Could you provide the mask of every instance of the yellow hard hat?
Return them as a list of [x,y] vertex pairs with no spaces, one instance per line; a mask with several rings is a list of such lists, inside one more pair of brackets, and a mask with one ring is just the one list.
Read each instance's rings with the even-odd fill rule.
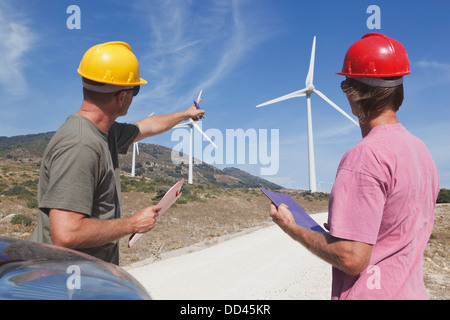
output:
[[139,66],[138,60],[132,51],[130,46],[124,42],[115,41],[96,45],[90,48],[84,55],[77,71],[84,78],[101,83],[124,86],[134,86],[147,84],[147,81],[140,77]]

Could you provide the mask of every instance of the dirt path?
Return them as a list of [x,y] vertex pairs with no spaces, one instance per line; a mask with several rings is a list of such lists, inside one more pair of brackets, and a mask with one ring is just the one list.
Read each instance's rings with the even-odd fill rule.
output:
[[[145,286],[154,299],[168,299],[172,300],[197,299],[229,300],[268,299],[330,299],[331,271],[331,266],[319,259],[289,237],[278,226],[274,225],[235,238],[227,241],[220,242],[205,249],[181,255],[145,265],[140,266],[135,264],[126,269]],[[327,214],[312,215],[321,224],[326,221]]]

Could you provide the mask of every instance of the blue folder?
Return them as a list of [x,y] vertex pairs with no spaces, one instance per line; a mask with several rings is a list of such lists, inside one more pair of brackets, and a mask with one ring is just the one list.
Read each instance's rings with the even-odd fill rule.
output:
[[296,224],[302,227],[315,231],[322,232],[326,232],[315,220],[311,218],[309,214],[307,214],[304,210],[290,195],[279,193],[273,192],[262,188],[260,189],[277,207],[284,203],[284,204],[288,206],[290,210],[294,217]]

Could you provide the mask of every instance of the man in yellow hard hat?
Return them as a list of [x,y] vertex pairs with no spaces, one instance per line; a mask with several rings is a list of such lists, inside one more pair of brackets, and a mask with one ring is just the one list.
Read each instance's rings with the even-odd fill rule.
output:
[[47,146],[42,160],[38,196],[39,204],[38,225],[33,236],[35,241],[53,244],[78,250],[115,264],[119,264],[118,239],[134,233],[144,233],[153,229],[160,206],[150,206],[139,211],[130,217],[121,218],[121,203],[120,174],[118,155],[126,153],[130,145],[145,138],[166,132],[181,121],[201,116],[205,113],[194,105],[185,110],[177,113],[148,117],[134,124],[127,124],[115,122],[118,117],[126,115],[134,97],[139,91],[141,85],[148,83],[140,77],[138,61],[128,44],[121,42],[109,42],[94,46],[86,52],[78,68],[78,73],[82,76],[83,92],[83,100],[79,111],[69,116],[66,121],[57,131]]

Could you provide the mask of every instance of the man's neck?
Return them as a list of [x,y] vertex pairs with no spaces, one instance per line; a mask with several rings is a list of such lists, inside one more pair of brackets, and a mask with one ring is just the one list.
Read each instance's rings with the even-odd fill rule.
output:
[[117,117],[105,111],[108,108],[101,108],[93,104],[83,100],[80,110],[77,113],[93,122],[99,129],[105,132],[108,132],[112,124],[113,124]]
[[363,138],[369,134],[372,129],[378,126],[385,125],[395,124],[399,123],[398,118],[397,120],[396,112],[391,109],[388,109],[376,117],[368,119],[369,120],[361,124],[361,120],[360,123],[361,130],[362,136]]

